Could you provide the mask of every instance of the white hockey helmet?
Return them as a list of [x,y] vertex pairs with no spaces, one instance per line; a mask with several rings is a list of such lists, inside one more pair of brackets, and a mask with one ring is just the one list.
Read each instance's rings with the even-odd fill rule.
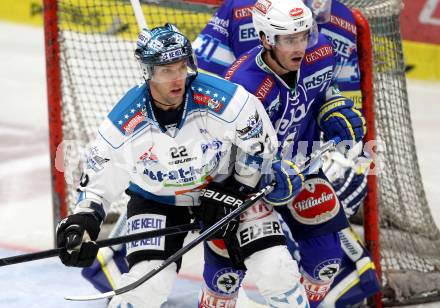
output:
[[255,4],[252,11],[253,23],[258,35],[262,32],[265,34],[267,41],[270,45],[276,45],[275,37],[278,35],[286,35],[293,34],[309,30],[312,37],[310,38],[316,41],[317,35],[317,30],[312,11],[306,6],[302,0],[258,0]]

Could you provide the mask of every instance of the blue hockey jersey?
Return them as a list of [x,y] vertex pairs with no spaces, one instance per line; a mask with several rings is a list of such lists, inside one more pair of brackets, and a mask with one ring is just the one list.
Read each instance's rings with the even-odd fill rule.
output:
[[315,118],[319,109],[324,103],[342,97],[334,84],[334,73],[337,65],[334,51],[330,42],[320,33],[317,45],[307,49],[297,76],[297,84],[295,88],[291,88],[265,64],[262,58],[263,48],[259,46],[244,54],[224,73],[224,78],[244,86],[247,90],[255,95],[263,104],[275,128],[280,146],[278,154],[287,159],[292,159],[299,154],[305,156],[309,155],[314,146],[318,145],[320,138],[320,132]]
[[[237,59],[243,54],[259,44],[258,36],[252,23],[252,10],[255,0],[225,0],[194,42],[193,45],[197,59],[199,68],[215,74],[220,75]],[[357,30],[352,12],[344,5],[338,1],[334,0],[332,2],[330,21],[324,24],[319,24],[319,30],[331,41],[334,52],[339,56],[336,70],[338,86],[345,96],[353,100],[357,106],[361,107],[360,80],[360,76],[356,46],[356,36]]]

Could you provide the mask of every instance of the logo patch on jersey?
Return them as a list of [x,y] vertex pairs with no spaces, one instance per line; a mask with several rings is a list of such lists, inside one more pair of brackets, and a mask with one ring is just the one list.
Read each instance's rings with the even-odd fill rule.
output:
[[194,93],[193,95],[193,99],[195,103],[206,106],[211,109],[218,113],[220,113],[223,107],[223,104],[218,100],[216,100],[207,95],[200,93]]
[[242,247],[254,241],[268,236],[279,235],[283,235],[283,231],[282,231],[280,223],[271,219],[270,220],[261,218],[262,221],[255,221],[255,223],[250,225],[248,224],[244,224],[245,228],[239,228],[241,229],[238,234],[238,238],[240,246]]
[[305,88],[308,90],[319,87],[325,83],[326,82],[331,80],[333,76],[333,70],[331,66],[328,66],[307,77],[306,76],[303,80]]
[[273,78],[271,76],[267,75],[256,91],[255,95],[259,100],[263,102],[266,98],[267,96],[273,88],[275,84],[275,82]]
[[356,48],[355,42],[354,42],[343,36],[332,31],[330,31],[326,29],[322,29],[321,33],[325,35],[332,44],[333,48],[333,49],[337,54],[342,56],[345,58],[349,58],[353,52]]
[[340,209],[340,205],[335,192],[331,186],[326,180],[319,178],[313,178],[305,181],[304,187],[289,207],[289,209],[294,217],[300,222],[307,225],[314,225],[323,223],[329,221],[337,215]]
[[103,169],[103,165],[109,161],[110,161],[110,159],[102,157],[102,155],[100,152],[99,148],[95,146],[93,146],[89,151],[86,160],[87,169],[91,169],[97,172]]
[[254,7],[264,15],[266,15],[272,4],[272,2],[268,0],[260,0],[256,2]]
[[103,169],[103,165],[109,161],[110,161],[110,159],[101,157],[97,155],[93,155],[95,156],[91,156],[87,157],[87,168],[89,168],[97,172]]
[[303,16],[304,12],[302,8],[292,8],[294,9],[290,10],[289,15],[294,18],[292,19],[297,19]]
[[122,125],[122,129],[127,133],[132,133],[137,125],[139,125],[143,120],[144,122],[145,117],[142,113],[142,111],[137,111],[130,119],[127,114],[126,116],[125,114],[124,118],[128,119],[126,123]]
[[330,56],[333,55],[333,51],[331,46],[329,45],[325,45],[318,48],[307,53],[305,56],[306,63],[311,64]]
[[330,23],[334,25],[355,35],[357,34],[357,30],[356,25],[340,17],[333,15],[331,15],[330,18]]
[[238,291],[240,285],[240,281],[244,278],[244,273],[240,270],[235,270],[235,271],[231,268],[225,268],[215,273],[214,278],[213,276],[212,284],[216,292],[224,294],[232,294]]
[[240,139],[245,140],[247,140],[253,138],[257,138],[261,136],[263,131],[263,122],[258,113],[257,111],[254,115],[250,116],[247,121],[247,125],[245,128],[236,130]]
[[152,161],[150,162],[156,163],[158,162],[158,158],[157,157],[153,152],[153,146],[150,146],[148,150],[139,157],[139,160],[144,162],[145,163]]
[[215,16],[212,16],[208,23],[208,25],[212,26],[212,29],[217,32],[227,37],[229,37],[228,26],[229,28],[229,20],[227,19],[220,18],[216,15],[213,15]]
[[[166,216],[162,215],[154,214],[140,214],[131,217],[127,219],[127,234],[134,234],[147,231],[164,228],[166,225]],[[165,236],[161,236],[163,237],[158,237],[145,239],[131,242],[126,244],[127,254],[142,250],[165,250]]]
[[252,23],[248,23],[239,26],[239,40],[240,42],[244,42],[256,40],[258,39],[258,36],[254,27]]
[[341,260],[339,259],[330,259],[324,261],[320,263],[314,268],[314,272],[313,275],[315,279],[317,279],[328,282],[332,280],[334,276],[339,272]]
[[238,59],[238,60],[234,62],[225,75],[224,79],[229,80],[230,80],[235,72],[249,57],[250,56],[246,54],[242,56]]
[[248,5],[250,6],[239,7],[234,9],[233,12],[233,18],[236,20],[240,20],[246,18],[250,18],[252,15],[252,10],[254,6],[252,5]]

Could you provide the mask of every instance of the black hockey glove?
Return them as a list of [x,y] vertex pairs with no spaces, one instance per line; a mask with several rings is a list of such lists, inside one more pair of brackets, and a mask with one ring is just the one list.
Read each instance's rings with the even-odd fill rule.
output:
[[60,254],[60,258],[63,264],[67,266],[82,267],[88,267],[92,264],[97,255],[98,247],[94,241],[97,239],[100,229],[100,220],[91,213],[80,213],[70,215],[58,223],[56,230],[57,243],[57,247],[65,247]]
[[[206,188],[202,190],[201,199],[201,205],[196,210],[196,217],[200,220],[204,231],[208,228],[227,215],[243,203],[247,196],[248,195],[224,184],[212,182]],[[239,217],[236,217],[229,222],[217,231],[209,240],[216,239],[223,239],[236,233],[238,229],[239,221]]]

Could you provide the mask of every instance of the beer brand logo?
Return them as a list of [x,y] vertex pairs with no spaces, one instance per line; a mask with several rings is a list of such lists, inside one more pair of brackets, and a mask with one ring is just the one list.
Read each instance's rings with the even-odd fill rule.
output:
[[206,106],[218,113],[219,112],[220,112],[223,106],[223,105],[219,100],[215,100],[209,96],[204,94],[198,93],[194,93],[193,95],[193,99],[195,103]]
[[299,222],[309,225],[313,225],[323,223],[333,218],[338,214],[340,207],[339,202],[333,189],[329,183],[323,179],[319,178],[314,178],[306,180],[304,187],[289,207],[292,214]]
[[289,13],[291,17],[294,17],[292,18],[296,19],[303,16],[304,12],[302,8],[293,8]]

